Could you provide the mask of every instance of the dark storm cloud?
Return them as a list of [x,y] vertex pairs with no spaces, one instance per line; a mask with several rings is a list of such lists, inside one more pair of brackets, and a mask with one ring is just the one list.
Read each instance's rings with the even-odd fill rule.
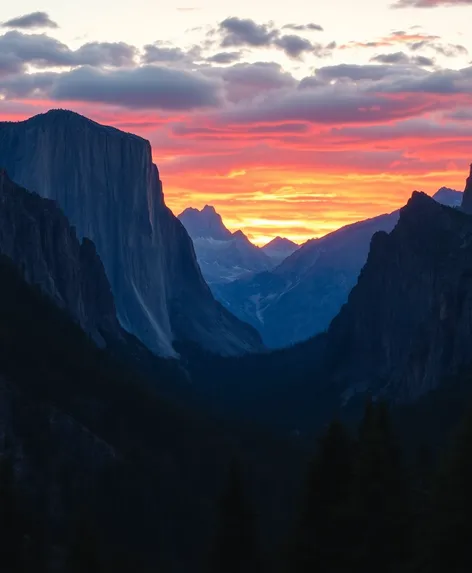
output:
[[50,28],[51,29],[58,28],[58,24],[50,19],[49,15],[45,12],[38,11],[11,19],[3,23],[1,27],[7,28],[28,29]]
[[452,7],[472,5],[472,0],[399,0],[390,6],[393,8],[427,8],[448,7]]

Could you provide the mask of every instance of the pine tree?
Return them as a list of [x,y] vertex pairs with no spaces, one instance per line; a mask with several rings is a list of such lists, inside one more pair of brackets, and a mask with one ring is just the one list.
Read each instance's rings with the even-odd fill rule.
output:
[[210,572],[215,573],[261,573],[261,562],[257,547],[254,516],[245,493],[241,469],[237,462],[232,462],[225,489],[219,501],[218,510],[218,520],[216,534],[211,559]]
[[294,573],[312,573],[319,572],[326,573],[347,571],[351,560],[352,548],[351,544],[352,534],[351,494],[352,482],[352,443],[344,427],[339,422],[333,422],[320,440],[316,455],[310,466],[309,473],[299,523],[297,528],[291,562],[290,571]]
[[410,557],[412,537],[409,493],[398,449],[393,436],[387,406],[383,403],[376,405],[369,403],[366,407],[365,414],[360,426],[356,459],[353,506],[355,514],[355,525],[354,532],[357,550],[353,558],[353,570],[364,573],[393,572],[404,566]]

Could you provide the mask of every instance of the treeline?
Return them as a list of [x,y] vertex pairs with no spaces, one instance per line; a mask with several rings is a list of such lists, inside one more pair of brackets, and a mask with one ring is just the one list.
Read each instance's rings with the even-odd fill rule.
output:
[[[420,452],[414,464],[405,464],[393,433],[387,405],[369,402],[355,437],[338,421],[331,423],[320,438],[301,492],[296,522],[283,547],[274,547],[271,556],[261,549],[257,521],[240,465],[235,461],[230,467],[226,485],[218,501],[214,539],[202,568],[195,563],[195,570],[210,573],[441,573],[464,573],[472,570],[469,529],[472,512],[472,417],[465,421],[446,456],[435,471],[427,452]],[[17,495],[12,458],[5,452],[0,461],[0,560],[3,571],[10,573],[51,571],[53,556],[40,528],[25,518]],[[139,562],[139,555],[104,560],[93,521],[85,513],[77,518],[77,524],[63,555],[59,556],[60,570],[69,573],[91,573],[147,571]]]
[[406,464],[394,435],[386,404],[369,402],[366,407],[364,416],[354,437],[339,421],[331,423],[319,440],[316,452],[308,469],[304,491],[300,495],[297,522],[284,548],[274,548],[273,555],[264,558],[258,550],[255,516],[250,510],[240,471],[235,464],[231,469],[226,490],[220,501],[219,521],[209,570],[213,573],[236,573],[265,571],[287,573],[461,573],[472,571],[472,553],[470,549],[469,523],[472,516],[472,418],[468,418],[457,434],[451,448],[435,470],[428,451],[420,450],[414,463]]

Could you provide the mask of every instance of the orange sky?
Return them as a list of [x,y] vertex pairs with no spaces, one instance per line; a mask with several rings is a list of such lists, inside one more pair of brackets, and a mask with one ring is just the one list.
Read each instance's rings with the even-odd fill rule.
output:
[[[394,210],[404,204],[415,189],[434,194],[441,185],[462,190],[472,156],[472,70],[468,12],[440,7],[465,2],[433,0],[437,9],[403,12],[370,0],[363,0],[370,14],[379,11],[372,25],[366,19],[357,30],[341,19],[337,9],[321,10],[328,23],[324,31],[309,31],[305,24],[292,23],[290,10],[280,14],[278,23],[264,21],[262,13],[253,17],[231,17],[231,28],[202,14],[201,25],[182,33],[175,19],[175,38],[164,41],[154,39],[152,26],[146,28],[146,38],[131,34],[129,25],[113,31],[105,25],[87,32],[88,19],[83,20],[84,37],[75,26],[77,22],[59,10],[67,25],[41,30],[0,30],[0,120],[21,120],[54,107],[69,108],[95,120],[149,138],[164,186],[165,201],[176,215],[187,207],[214,206],[231,230],[242,229],[256,244],[262,244],[281,234],[299,243],[327,233],[352,222]],[[294,55],[284,47],[289,44],[301,45],[304,51]],[[225,64],[211,58],[224,55],[236,58]],[[50,9],[60,9],[60,3],[50,0]],[[355,6],[345,1],[345,9]]]
[[[238,128],[225,127],[223,140],[198,133],[191,135],[174,134],[158,114],[98,108],[94,105],[71,102],[66,105],[94,119],[142,135],[153,142],[153,155],[163,181],[166,203],[176,215],[189,206],[201,208],[206,204],[213,204],[231,230],[242,229],[254,243],[261,245],[278,235],[285,236],[299,243],[327,233],[347,224],[393,210],[405,204],[414,189],[433,194],[442,186],[462,190],[472,156],[472,122],[445,122],[426,115],[420,122],[414,118],[379,125],[357,126],[341,125],[300,130],[295,124],[280,126],[267,136],[245,134]],[[24,102],[8,119],[19,120],[53,106],[50,102]],[[186,116],[172,117],[172,122],[182,122]]]

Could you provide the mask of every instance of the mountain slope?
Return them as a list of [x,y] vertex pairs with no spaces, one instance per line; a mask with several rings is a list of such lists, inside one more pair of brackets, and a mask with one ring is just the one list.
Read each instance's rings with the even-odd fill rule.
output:
[[233,281],[244,276],[250,276],[257,272],[272,268],[276,263],[259,248],[251,243],[247,237],[240,230],[232,233],[224,226],[221,216],[215,211],[214,207],[206,205],[201,211],[191,208],[184,210],[178,217],[186,229],[193,241],[197,259],[203,275],[210,286],[221,284]]
[[249,427],[225,424],[197,409],[183,409],[161,398],[161,388],[177,386],[161,358],[154,358],[153,380],[143,378],[105,350],[98,348],[72,319],[37,287],[28,284],[10,260],[0,254],[0,455],[13,458],[19,499],[30,524],[38,524],[42,543],[53,546],[54,570],[62,573],[71,569],[61,566],[65,551],[70,544],[77,518],[86,514],[94,526],[102,558],[115,562],[130,558],[133,565],[142,558],[143,571],[154,570],[175,572],[204,571],[213,525],[212,511],[232,457],[237,454],[250,470],[249,483],[269,533],[265,542],[272,544],[284,527],[290,511],[291,496],[301,472],[303,456],[289,444]]
[[78,323],[93,339],[98,345],[105,345],[103,334],[120,338],[121,333],[109,284],[102,264],[96,252],[94,244],[86,238],[80,243],[67,219],[54,201],[46,200],[21,188],[10,180],[5,170],[0,168],[0,253],[9,256],[22,271],[25,279],[32,284],[36,284],[60,307],[66,309]]
[[89,237],[95,244],[111,284],[120,323],[151,349],[163,355],[174,355],[173,342],[177,340],[192,340],[213,351],[225,354],[239,353],[261,348],[260,338],[252,328],[236,319],[215,301],[199,270],[191,241],[184,228],[165,205],[158,171],[152,160],[150,143],[143,139],[96,123],[72,112],[54,110],[22,122],[0,122],[0,162],[14,181],[46,198],[55,199],[75,228],[79,238]]
[[414,192],[406,207],[401,210],[399,222],[391,233],[379,232],[374,235],[368,259],[357,284],[349,296],[348,302],[333,321],[326,335],[326,350],[325,359],[332,367],[330,378],[351,391],[370,389],[398,401],[411,401],[435,388],[444,377],[457,374],[460,369],[471,364],[470,347],[472,343],[472,217],[458,210],[442,206],[423,193]]
[[[347,300],[349,293],[356,283],[359,273],[367,258],[372,236],[377,231],[391,232],[398,220],[398,211],[346,226],[321,238],[307,242],[271,272],[261,273],[249,279],[219,286],[214,291],[218,299],[237,316],[258,328],[267,346],[277,348],[297,343],[325,330]],[[443,203],[458,206],[462,193],[442,187],[434,198]]]

